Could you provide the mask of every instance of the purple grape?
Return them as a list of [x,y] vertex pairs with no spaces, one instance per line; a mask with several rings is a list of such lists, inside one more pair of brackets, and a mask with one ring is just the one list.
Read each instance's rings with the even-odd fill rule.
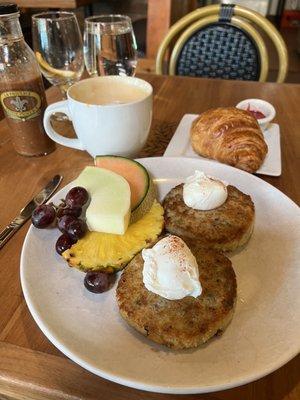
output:
[[73,222],[78,220],[74,217],[70,215],[63,215],[62,217],[58,219],[58,229],[63,233],[67,233],[69,225]]
[[70,215],[76,218],[77,218],[81,215],[82,211],[82,208],[76,206],[71,208],[69,207],[59,207],[57,213],[57,217],[60,218],[65,215]]
[[60,236],[57,241],[56,244],[55,249],[56,247],[56,252],[60,255],[66,250],[70,248],[76,241],[72,240],[67,234],[64,234]]
[[85,222],[84,221],[80,219],[76,219],[68,225],[67,232],[67,233],[73,240],[77,240],[83,237],[85,234],[87,230],[87,226]]
[[67,193],[66,200],[66,205],[71,208],[76,207],[81,207],[87,202],[89,197],[87,192],[85,188],[81,187],[74,187]]
[[86,274],[86,275],[84,279],[84,285],[86,289],[93,293],[101,293],[106,291],[109,289],[112,282],[114,278],[114,275],[101,272],[91,271]]
[[40,228],[40,229],[48,227],[55,220],[56,214],[54,207],[48,204],[44,204],[39,206],[33,211],[31,219],[32,223],[36,228]]

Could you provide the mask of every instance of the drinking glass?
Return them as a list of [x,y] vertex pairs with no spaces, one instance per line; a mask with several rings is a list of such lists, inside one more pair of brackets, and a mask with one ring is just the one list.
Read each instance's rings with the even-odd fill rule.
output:
[[32,26],[33,48],[42,72],[45,78],[52,84],[59,87],[64,98],[66,97],[66,92],[69,86],[80,79],[84,69],[83,46],[81,34],[75,14],[71,12],[57,11],[53,12],[43,12],[32,16]]
[[91,76],[104,75],[113,75],[134,76],[137,63],[137,49],[135,37],[132,26],[131,20],[128,16],[120,15],[100,15],[91,17],[85,18],[84,45],[84,56],[86,68],[88,72]]

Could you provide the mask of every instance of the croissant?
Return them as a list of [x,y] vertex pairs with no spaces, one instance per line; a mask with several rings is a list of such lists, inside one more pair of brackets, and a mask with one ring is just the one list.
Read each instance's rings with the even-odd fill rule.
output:
[[199,155],[217,160],[252,173],[256,171],[261,165],[267,153],[268,149],[267,145],[264,140],[262,132],[257,121],[249,112],[232,107],[227,108],[218,108],[208,110],[200,115],[197,119],[193,121],[190,134],[192,147]]

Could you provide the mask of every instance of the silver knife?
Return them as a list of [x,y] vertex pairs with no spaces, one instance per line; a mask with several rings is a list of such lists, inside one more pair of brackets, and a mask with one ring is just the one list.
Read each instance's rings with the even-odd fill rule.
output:
[[7,242],[17,231],[31,216],[35,208],[44,203],[48,200],[55,191],[59,185],[63,177],[59,175],[55,175],[42,191],[35,196],[24,208],[22,208],[18,216],[16,216],[12,222],[3,229],[0,233],[0,250]]

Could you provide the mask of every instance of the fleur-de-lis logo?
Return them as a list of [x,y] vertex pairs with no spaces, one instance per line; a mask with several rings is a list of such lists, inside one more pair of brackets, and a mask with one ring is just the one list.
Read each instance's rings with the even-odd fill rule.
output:
[[21,112],[26,111],[26,104],[28,104],[28,100],[21,100],[21,99],[18,95],[17,97],[16,95],[15,100],[10,100],[10,102],[15,108],[17,112]]

